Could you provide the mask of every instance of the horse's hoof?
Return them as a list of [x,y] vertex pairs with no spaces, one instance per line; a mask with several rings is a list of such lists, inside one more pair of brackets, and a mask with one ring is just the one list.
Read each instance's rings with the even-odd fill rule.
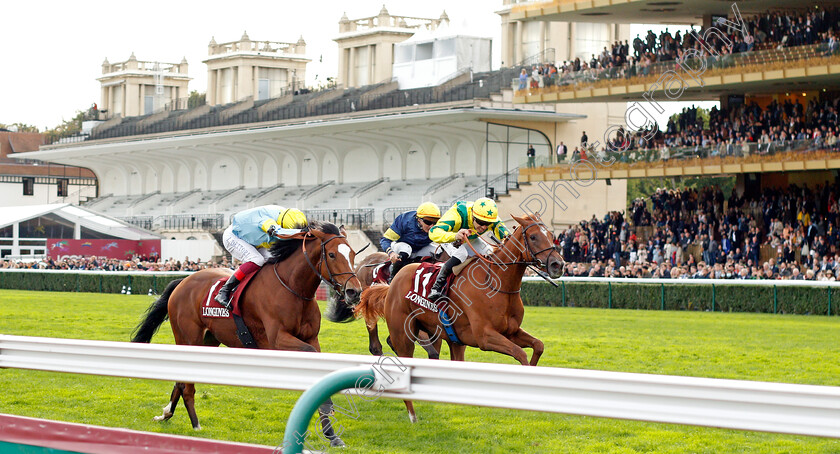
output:
[[346,447],[346,444],[338,437],[334,437],[330,442],[330,447],[337,447],[341,448]]
[[410,421],[412,424],[417,423],[417,418],[415,414],[409,414],[409,417]]
[[202,430],[201,426],[199,425],[195,426],[192,428],[196,431],[198,431]]
[[165,413],[162,415],[153,417],[153,420],[156,421],[166,421],[170,419],[173,415],[173,413]]

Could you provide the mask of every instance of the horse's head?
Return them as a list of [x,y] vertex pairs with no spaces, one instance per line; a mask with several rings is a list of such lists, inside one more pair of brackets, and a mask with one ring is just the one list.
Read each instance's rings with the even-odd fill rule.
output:
[[521,241],[525,246],[525,260],[535,262],[547,271],[551,278],[556,278],[561,276],[563,271],[564,265],[563,259],[557,250],[553,241],[553,235],[548,230],[538,214],[527,214],[523,217],[511,216],[522,226],[518,229],[518,234],[522,235]]
[[329,223],[325,223],[312,227],[308,233],[320,241],[321,257],[318,267],[318,271],[325,280],[341,295],[343,300],[351,306],[358,303],[362,288],[361,284],[354,271],[355,252],[347,242],[346,232],[343,226],[339,227]]

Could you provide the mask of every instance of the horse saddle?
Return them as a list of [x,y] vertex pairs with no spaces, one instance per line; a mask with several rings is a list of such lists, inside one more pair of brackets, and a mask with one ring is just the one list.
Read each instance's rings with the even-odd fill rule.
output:
[[[228,279],[228,277],[224,277],[215,282],[211,287],[209,292],[201,308],[201,313],[202,317],[215,318],[227,318],[231,317],[231,313],[214,299]],[[237,315],[241,316],[241,311],[239,305],[239,300],[250,281],[258,272],[253,272],[244,278],[236,288],[231,297],[232,312]]]

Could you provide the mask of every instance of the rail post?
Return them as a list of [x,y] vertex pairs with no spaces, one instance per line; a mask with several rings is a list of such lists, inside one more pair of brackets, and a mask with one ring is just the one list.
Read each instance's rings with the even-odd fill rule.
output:
[[302,394],[295,404],[287,422],[284,435],[283,454],[298,454],[302,453],[309,423],[313,415],[320,405],[335,393],[346,389],[360,387],[368,388],[374,384],[375,378],[373,367],[369,366],[361,366],[334,371],[320,379]]

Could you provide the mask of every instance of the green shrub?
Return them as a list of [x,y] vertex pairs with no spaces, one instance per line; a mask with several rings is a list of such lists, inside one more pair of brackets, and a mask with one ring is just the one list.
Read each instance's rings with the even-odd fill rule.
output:
[[53,273],[34,271],[20,272],[0,271],[0,289],[76,292],[111,293],[121,293],[124,287],[131,287],[132,293],[137,294],[146,294],[151,289],[155,294],[159,294],[171,280],[186,277],[187,273],[180,275],[159,275],[152,273],[139,272],[135,274],[108,274],[79,272]]
[[[563,281],[556,288],[545,282],[527,281],[522,283],[521,296],[524,304],[529,306],[582,307],[660,310],[677,310],[772,313],[826,315],[829,311],[829,289],[824,287],[775,287],[771,286],[703,284],[699,285],[639,283],[631,281],[616,283]],[[840,315],[840,289],[832,289],[831,315]]]

